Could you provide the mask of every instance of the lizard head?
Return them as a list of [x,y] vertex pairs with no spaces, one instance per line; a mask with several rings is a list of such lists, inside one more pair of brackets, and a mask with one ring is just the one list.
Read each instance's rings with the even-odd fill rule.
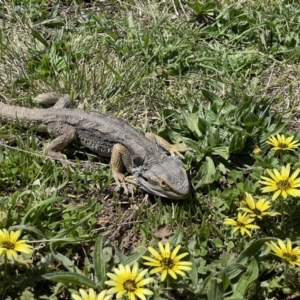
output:
[[188,196],[190,187],[188,178],[185,170],[182,163],[178,157],[172,156],[166,156],[163,160],[158,163],[153,164],[137,168],[133,172],[140,187],[144,190],[151,194],[163,197],[174,199],[183,199]]

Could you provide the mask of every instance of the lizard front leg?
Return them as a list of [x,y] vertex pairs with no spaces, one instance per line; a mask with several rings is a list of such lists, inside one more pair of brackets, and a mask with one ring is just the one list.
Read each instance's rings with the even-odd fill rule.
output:
[[123,187],[126,193],[128,194],[128,190],[125,182],[136,184],[136,182],[133,178],[133,176],[125,176],[124,171],[126,170],[131,170],[132,166],[131,165],[131,159],[130,154],[126,147],[120,144],[115,144],[112,149],[111,162],[112,173],[117,185]]
[[181,147],[171,144],[161,137],[152,133],[146,133],[145,136],[150,140],[155,143],[160,147],[164,149],[169,152],[172,156],[176,155],[182,158],[183,160],[184,156],[180,153],[183,153],[189,150],[193,150],[192,149],[183,147]]

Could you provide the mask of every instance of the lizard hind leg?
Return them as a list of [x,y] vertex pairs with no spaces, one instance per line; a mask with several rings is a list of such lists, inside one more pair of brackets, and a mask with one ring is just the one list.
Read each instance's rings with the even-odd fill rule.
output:
[[126,176],[124,173],[125,169],[128,171],[132,170],[131,169],[131,161],[130,154],[126,147],[120,144],[115,144],[112,149],[111,162],[112,173],[115,181],[116,181],[118,187],[117,188],[118,190],[121,186],[123,188],[126,194],[128,194],[128,189],[126,185],[126,182],[131,183],[136,185],[138,183],[134,180],[134,176]]
[[35,99],[39,104],[46,105],[53,105],[53,108],[59,109],[62,108],[66,108],[70,106],[71,100],[71,96],[67,94],[61,95],[57,93],[53,92],[51,92],[47,93],[39,94]]
[[55,159],[64,160],[66,160],[67,159],[65,155],[60,152],[60,150],[62,150],[76,138],[76,130],[74,127],[67,124],[55,122],[51,124],[47,124],[47,130],[50,135],[51,136],[55,137],[50,143],[48,147],[47,148],[47,155]]
[[171,144],[161,137],[152,133],[146,133],[145,135],[147,139],[148,139],[155,143],[161,148],[169,152],[171,155],[172,156],[176,155],[182,158],[183,160],[184,156],[182,154],[180,154],[193,149],[178,146],[176,145]]

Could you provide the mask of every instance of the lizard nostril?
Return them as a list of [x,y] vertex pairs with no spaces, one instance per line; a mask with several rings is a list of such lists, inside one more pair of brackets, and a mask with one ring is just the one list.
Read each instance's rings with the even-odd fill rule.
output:
[[162,180],[161,182],[161,186],[164,187],[166,187],[166,182]]

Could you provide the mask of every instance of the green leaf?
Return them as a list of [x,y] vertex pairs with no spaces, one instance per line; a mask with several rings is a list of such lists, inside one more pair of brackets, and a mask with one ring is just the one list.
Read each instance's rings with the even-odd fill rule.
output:
[[222,100],[214,93],[205,89],[201,89],[202,94],[206,99],[212,103],[221,104],[222,104]]
[[113,245],[114,247],[115,252],[121,262],[125,261],[127,259],[127,255],[126,257],[119,248],[115,245]]
[[46,47],[48,48],[49,46],[48,42],[45,40],[39,32],[33,29],[31,29],[31,33],[34,38],[40,42]]
[[245,300],[244,296],[243,295],[238,293],[237,291],[235,294],[229,297],[224,298],[224,300]]
[[125,267],[125,265],[130,265],[130,266],[134,264],[136,262],[141,259],[141,257],[145,255],[147,252],[148,251],[147,248],[144,248],[144,251],[134,253],[134,254],[128,257],[124,260],[123,259],[122,263]]
[[67,258],[67,257],[56,251],[52,251],[51,253],[56,260],[62,263],[65,268],[69,271],[73,273],[82,274],[81,270],[75,266],[74,262]]
[[93,255],[93,262],[96,280],[97,280],[97,284],[102,288],[104,288],[104,283],[106,276],[106,266],[104,257],[103,252],[103,236],[101,235],[100,234],[96,241],[95,247]]
[[236,292],[239,294],[246,295],[248,289],[254,284],[255,284],[255,280],[258,278],[259,272],[258,264],[255,258],[253,258],[247,269],[247,270],[240,278],[237,284],[234,288],[234,293]]
[[191,254],[190,256],[190,260],[192,263],[192,267],[191,271],[188,272],[189,276],[191,279],[194,286],[195,287],[199,284],[198,280],[198,276],[197,265],[195,261],[193,256]]
[[211,273],[211,274],[207,276],[204,280],[202,284],[201,290],[199,291],[203,292],[209,284],[211,279],[213,278],[215,274],[213,273]]
[[226,160],[230,159],[229,158],[229,148],[224,146],[219,146],[221,147],[214,147],[212,153],[214,155],[219,156],[225,159]]
[[170,109],[163,109],[162,114],[165,119],[172,117],[173,119],[177,120],[181,119],[181,114],[178,112],[174,110]]
[[251,112],[249,112],[246,116],[244,120],[244,125],[247,127],[252,127],[260,124],[260,120],[257,115]]
[[71,284],[83,286],[90,288],[95,288],[97,287],[96,283],[91,280],[85,276],[78,274],[70,272],[58,273],[59,272],[55,273],[50,273],[42,275],[42,278],[53,281],[67,284]]
[[221,279],[217,278],[212,278],[209,283],[208,285],[207,294],[207,300],[211,300],[222,299],[223,297],[223,284]]
[[66,197],[54,196],[52,197],[47,199],[37,204],[30,209],[23,218],[21,224],[23,225],[28,222],[27,218],[33,213],[34,213],[34,218],[35,220],[39,218],[40,215],[44,212],[44,208],[51,204],[55,203],[56,202],[60,202],[68,198]]
[[270,241],[275,240],[277,239],[270,237],[272,238],[263,238],[255,241],[250,245],[243,251],[241,253],[238,257],[236,261],[236,263],[240,263],[243,264],[247,263],[247,261],[259,252],[264,243]]
[[208,156],[204,159],[206,159],[206,162],[203,163],[194,180],[198,182],[195,188],[196,189],[203,185],[212,183],[215,179],[216,169],[213,160],[209,157]]
[[183,237],[183,233],[178,231],[172,238],[171,243],[172,245],[176,246],[182,243]]
[[247,135],[244,133],[235,133],[232,138],[229,145],[229,153],[235,153],[241,151],[244,147],[245,143],[247,139]]
[[109,70],[114,74],[116,79],[120,81],[124,80],[123,79],[123,77],[109,64],[104,60],[103,61],[104,63]]
[[97,202],[94,202],[92,206],[90,207],[91,213],[90,213],[83,218],[77,221],[73,226],[69,226],[57,233],[53,238],[53,239],[57,239],[61,238],[65,236],[81,225],[84,224],[101,209]]
[[33,232],[39,237],[42,238],[46,238],[45,234],[46,233],[34,227],[26,225],[16,225],[14,226],[10,226],[10,229],[14,230],[15,229],[25,230]]
[[202,130],[204,126],[206,128],[204,124],[206,123],[201,123],[201,124],[199,127],[199,118],[197,113],[193,113],[191,114],[187,114],[189,115],[184,114],[184,120],[185,124],[192,133],[198,138],[200,138],[202,135],[202,133],[200,129],[201,127]]
[[198,117],[198,124],[197,124],[199,129],[203,135],[205,135],[207,130],[207,122],[202,118]]
[[227,278],[232,279],[239,275],[239,274],[247,269],[246,266],[243,265],[238,263],[235,263],[228,266],[221,271],[220,274],[223,273],[225,274]]

